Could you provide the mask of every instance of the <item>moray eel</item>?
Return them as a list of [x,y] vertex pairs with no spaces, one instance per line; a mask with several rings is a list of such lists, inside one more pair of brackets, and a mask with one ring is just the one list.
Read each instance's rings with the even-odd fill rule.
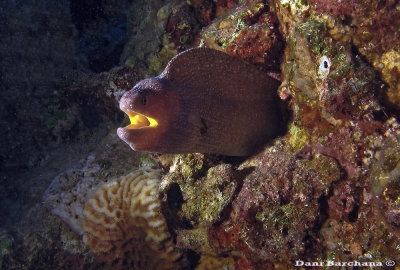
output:
[[120,109],[129,116],[131,124],[118,130],[116,134],[134,150],[143,150],[164,153],[190,153],[195,152],[226,155],[231,156],[249,156],[264,144],[278,135],[281,129],[281,112],[278,105],[279,99],[276,92],[280,82],[268,76],[253,66],[240,59],[212,49],[204,48],[195,48],[183,52],[174,57],[159,76],[143,80],[138,83],[129,91],[124,94],[120,101]]

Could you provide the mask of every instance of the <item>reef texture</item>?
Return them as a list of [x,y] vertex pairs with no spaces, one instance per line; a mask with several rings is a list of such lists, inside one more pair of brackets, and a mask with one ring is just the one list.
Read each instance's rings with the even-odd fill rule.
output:
[[[294,268],[294,260],[313,261],[337,261],[384,262],[388,259],[398,258],[399,234],[399,187],[400,135],[397,97],[399,93],[398,84],[399,3],[387,1],[378,4],[374,1],[343,1],[336,6],[327,1],[247,1],[242,5],[216,20],[201,32],[205,45],[242,57],[248,61],[259,64],[265,71],[276,70],[276,66],[267,66],[268,53],[273,53],[280,64],[282,82],[279,92],[282,99],[286,100],[292,113],[287,134],[269,145],[257,155],[244,160],[198,155],[178,156],[168,162],[161,156],[160,163],[171,171],[162,181],[162,193],[165,197],[167,219],[177,235],[177,247],[193,250],[202,257],[233,258],[235,269],[253,269]],[[283,40],[287,43],[282,54],[273,52],[277,48],[283,49]],[[237,38],[246,36],[246,42],[238,42]],[[256,30],[258,35],[249,35]]]
[[100,143],[105,147],[100,151],[96,151],[91,153],[85,158],[71,168],[69,168],[57,175],[43,194],[43,200],[46,206],[50,209],[51,213],[59,217],[71,227],[77,234],[82,235],[83,231],[82,225],[83,211],[86,203],[93,195],[99,187],[106,183],[115,181],[116,177],[126,174],[139,165],[146,165],[146,162],[141,160],[141,154],[132,152],[124,147],[115,134],[110,134]]
[[209,26],[203,30],[201,35],[205,46],[215,49],[223,51],[231,55],[240,57],[254,64],[262,64],[265,69],[270,70],[279,70],[279,66],[281,61],[284,45],[284,40],[281,35],[278,28],[279,23],[276,16],[270,9],[270,5],[264,1],[247,1],[248,3],[240,6],[232,11],[229,15],[218,18]]
[[175,262],[181,255],[174,250],[174,244],[170,237],[165,219],[160,213],[161,205],[158,196],[158,186],[161,178],[160,171],[143,167],[131,173],[101,187],[85,206],[83,227],[84,231],[84,240],[99,259],[106,263],[106,267],[110,269],[174,269],[178,266]]
[[[387,84],[386,97],[391,106],[400,107],[400,83],[399,79],[400,69],[400,34],[399,27],[400,17],[399,4],[395,1],[344,1],[337,5],[330,5],[328,1],[323,1],[319,0],[315,2],[313,7],[317,14],[326,13],[334,15],[327,18],[326,25],[326,29],[334,40],[348,42],[357,47],[358,52],[366,58],[366,59],[381,75],[382,80]],[[351,18],[350,22],[345,22],[345,15]]]
[[[144,1],[88,1],[89,9],[83,9],[79,1],[62,1],[56,4],[45,1],[2,1],[0,11],[5,23],[0,25],[0,33],[6,42],[0,44],[2,102],[0,110],[3,141],[0,158],[1,176],[0,194],[2,198],[0,228],[0,264],[3,269],[100,269],[116,265],[166,262],[163,266],[174,265],[175,269],[294,269],[295,261],[338,261],[382,262],[399,259],[400,233],[400,89],[399,85],[400,7],[398,1],[353,0],[332,2],[327,0],[237,0]],[[123,121],[117,103],[122,94],[142,79],[158,74],[176,53],[198,45],[210,47],[244,59],[283,82],[278,91],[290,110],[286,134],[258,150],[258,154],[245,159],[198,154],[164,155],[135,153],[113,139],[100,139],[108,133],[115,135],[116,124]],[[148,192],[153,201],[162,200],[154,209],[139,208],[147,215],[161,221],[162,237],[155,241],[146,230],[154,228],[142,219],[139,223],[131,213],[132,203],[144,197],[128,197],[128,179],[106,184],[88,205],[86,210],[103,218],[101,223],[95,223],[92,214],[86,216],[86,241],[97,256],[93,257],[78,236],[48,213],[59,211],[75,232],[83,233],[82,218],[84,204],[98,186],[137,168],[141,162],[159,165],[165,172],[159,186],[152,182],[154,189],[129,190],[141,196]],[[104,208],[112,203],[116,193],[133,199],[117,203],[124,208]],[[41,197],[52,179],[56,179],[46,193],[47,207],[43,207]],[[117,211],[120,219],[103,219]],[[161,259],[153,261],[142,259],[149,254]],[[147,252],[141,253],[131,245],[135,243]],[[112,252],[106,254],[99,248],[100,244]],[[111,234],[105,234],[105,226],[109,226]],[[131,237],[121,237],[122,231]]]
[[102,183],[92,176],[101,169],[97,164],[92,164],[94,158],[93,154],[84,161],[82,168],[72,168],[58,175],[52,182],[44,194],[43,199],[49,206],[51,209],[51,213],[59,217],[70,226],[73,230],[79,234],[83,234],[82,227],[82,221],[83,209],[85,204]]

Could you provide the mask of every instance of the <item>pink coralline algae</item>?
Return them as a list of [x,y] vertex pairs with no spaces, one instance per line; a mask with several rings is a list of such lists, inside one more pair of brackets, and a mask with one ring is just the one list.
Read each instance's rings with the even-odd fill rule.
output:
[[244,28],[237,33],[233,41],[228,45],[226,49],[229,54],[238,56],[252,63],[264,63],[268,69],[277,69],[281,59],[284,46],[284,41],[278,30],[278,21],[274,13],[270,12],[268,4],[262,2],[265,1],[256,1],[251,7],[250,9],[244,10],[238,14],[238,26]]
[[348,182],[341,182],[336,186],[334,187],[332,196],[328,199],[329,213],[329,217],[337,219],[348,219],[352,221],[358,217],[353,214],[357,214],[358,206],[356,205],[356,201],[354,189],[351,182],[347,181]]
[[[333,257],[339,261],[371,261],[396,256],[399,243],[399,175],[400,147],[398,118],[386,95],[395,88],[387,83],[387,77],[392,82],[396,76],[382,77],[378,66],[369,64],[372,54],[362,48],[359,38],[368,38],[362,35],[351,37],[353,23],[360,31],[365,27],[359,14],[371,13],[382,24],[386,23],[383,14],[395,14],[394,5],[385,0],[376,5],[370,1],[341,1],[336,6],[323,0],[304,2],[269,1],[268,5],[260,1],[248,1],[225,18],[214,22],[202,32],[206,45],[266,66],[268,52],[273,52],[274,42],[267,40],[275,34],[285,38],[286,45],[283,55],[283,63],[277,60],[283,70],[280,93],[288,102],[292,112],[287,134],[267,145],[256,155],[244,160],[234,160],[204,156],[200,165],[198,157],[182,159],[170,167],[171,173],[164,178],[164,185],[182,196],[174,211],[175,222],[171,223],[177,234],[177,247],[194,250],[200,256],[233,257],[236,269],[290,269],[296,259],[327,260]],[[377,46],[392,56],[389,40],[398,35],[397,30],[383,41],[376,41]],[[167,187],[162,193],[167,202],[174,199]],[[281,25],[275,25],[274,14]],[[221,163],[230,170],[222,170]],[[390,67],[396,62],[391,58]],[[373,5],[379,13],[374,13]]]
[[344,168],[349,178],[355,178],[359,177],[361,169],[359,165],[361,161],[359,157],[355,154],[357,151],[357,144],[352,144],[352,137],[350,130],[345,128],[341,128],[338,133],[332,133],[325,137],[322,142],[323,143],[319,142],[316,144],[316,148],[321,154],[333,157],[339,161],[339,162]]
[[[289,152],[287,146],[279,142],[274,147],[242,164],[239,169],[228,174],[231,184],[235,187],[233,191],[227,192],[222,190],[229,187],[227,183],[220,185],[221,195],[211,195],[212,186],[208,186],[209,193],[199,190],[204,195],[192,195],[188,188],[190,184],[170,175],[167,179],[178,181],[183,191],[183,197],[185,201],[179,214],[181,220],[191,220],[194,231],[203,228],[208,236],[208,242],[212,253],[216,255],[227,254],[235,259],[237,269],[257,269],[257,267],[268,267],[282,260],[293,260],[311,248],[318,237],[314,230],[320,227],[327,214],[329,187],[341,178],[341,173],[334,159],[316,154],[308,159],[296,158]],[[215,199],[222,195],[220,214],[213,212],[212,224],[204,217],[199,216],[195,219],[190,218],[199,206],[199,196],[206,196],[211,200],[206,205],[202,204],[205,212],[216,203]],[[199,238],[187,242],[192,234],[190,230],[178,230],[180,245],[197,250]],[[209,185],[212,178],[208,178],[201,185]],[[210,177],[210,172],[206,174]]]
[[356,12],[357,8],[356,4],[356,0],[333,1],[328,0],[314,0],[314,4],[318,10],[329,13],[336,16],[341,15],[350,15]]
[[188,47],[186,46],[193,41],[194,36],[199,30],[194,16],[191,11],[190,7],[186,5],[178,7],[169,15],[166,26],[165,31],[168,35],[169,40],[171,40],[179,50],[183,50]]

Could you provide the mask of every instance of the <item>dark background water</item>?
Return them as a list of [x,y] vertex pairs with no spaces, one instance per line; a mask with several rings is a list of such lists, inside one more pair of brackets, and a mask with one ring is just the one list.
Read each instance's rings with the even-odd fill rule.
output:
[[[39,165],[44,158],[41,153],[49,147],[75,139],[81,130],[77,131],[80,119],[85,128],[90,132],[102,121],[95,107],[86,105],[91,98],[89,94],[82,93],[78,101],[67,88],[70,84],[77,81],[78,76],[90,76],[96,73],[107,71],[120,63],[120,58],[126,39],[128,1],[60,1],[55,2],[43,1],[2,1],[0,8],[0,34],[1,38],[0,57],[1,75],[0,80],[1,94],[0,123],[1,140],[0,149],[0,164],[2,171],[12,169],[19,170]],[[63,119],[70,126],[59,133],[55,130]],[[71,106],[75,110],[72,117]]]
[[107,71],[121,63],[121,55],[127,39],[128,14],[131,1],[83,1],[71,0],[51,1],[41,0],[7,1],[0,2],[0,255],[0,269],[11,267],[18,269],[59,269],[56,252],[58,244],[51,241],[58,238],[61,224],[47,215],[42,202],[42,194],[53,178],[62,171],[74,165],[89,152],[95,150],[98,143],[122,118],[116,107],[110,106],[111,110],[106,115],[99,104],[104,103],[99,96],[93,94],[102,90],[94,84],[92,92],[73,90],[75,85],[94,78],[99,74]]

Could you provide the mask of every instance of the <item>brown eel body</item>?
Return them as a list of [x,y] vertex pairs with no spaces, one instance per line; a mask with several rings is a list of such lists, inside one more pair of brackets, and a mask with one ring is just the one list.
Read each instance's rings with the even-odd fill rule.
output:
[[123,96],[120,101],[120,108],[131,118],[131,124],[126,127],[118,129],[118,136],[127,143],[135,150],[143,150],[164,153],[190,153],[195,152],[227,155],[232,156],[246,156],[251,154],[264,144],[279,134],[281,125],[281,114],[278,104],[277,89],[280,83],[241,59],[233,57],[218,51],[206,48],[197,48],[185,51],[174,57],[159,76],[141,81]]

